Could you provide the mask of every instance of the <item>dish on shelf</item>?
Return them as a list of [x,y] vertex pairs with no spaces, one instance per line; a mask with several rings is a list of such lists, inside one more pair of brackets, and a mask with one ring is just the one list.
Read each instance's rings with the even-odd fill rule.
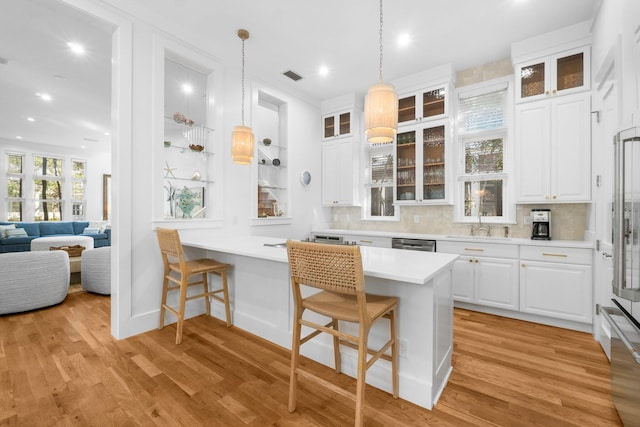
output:
[[269,146],[272,142],[273,141],[269,138],[264,138],[263,141],[262,141],[265,146]]
[[195,151],[200,152],[204,150],[204,146],[203,145],[189,144],[189,148],[193,151]]

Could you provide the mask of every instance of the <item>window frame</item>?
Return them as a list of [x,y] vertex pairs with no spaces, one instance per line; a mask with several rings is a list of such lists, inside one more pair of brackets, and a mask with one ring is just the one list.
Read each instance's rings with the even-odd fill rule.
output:
[[[396,199],[395,170],[395,164],[396,160],[395,149],[395,141],[383,144],[369,144],[365,145],[365,152],[363,165],[364,185],[362,209],[362,220],[375,221],[400,221],[400,206],[392,202]],[[391,188],[392,194],[391,200],[394,214],[387,216],[379,216],[371,214],[371,204],[372,200],[371,195],[371,189],[379,187]],[[372,164],[372,159],[375,154],[387,152],[391,158],[391,172],[389,181],[375,182],[371,182]]]
[[[86,220],[87,202],[86,192],[87,176],[87,161],[82,159],[75,159],[70,159],[71,173],[70,199],[71,201],[71,216],[73,221],[82,221]],[[82,198],[76,200],[74,193],[74,183],[82,183]],[[83,164],[83,174],[81,178],[75,177],[74,168],[75,163],[79,163]],[[76,206],[80,207],[81,211],[81,215],[76,215],[75,210]]]
[[[474,223],[483,222],[501,224],[514,224],[516,219],[512,180],[514,164],[513,160],[514,140],[513,136],[514,76],[512,75],[462,87],[457,89],[455,99],[458,112],[456,119],[455,133],[456,135],[454,149],[456,153],[455,172],[458,181],[455,187],[454,222],[461,223]],[[504,121],[501,127],[468,131],[462,129],[461,118],[459,108],[461,99],[491,94],[502,90],[506,90],[503,107]],[[481,221],[477,215],[465,216],[465,186],[466,182],[491,181],[502,180],[502,216],[483,216]],[[466,145],[470,142],[487,140],[492,139],[502,139],[503,168],[501,172],[471,173],[466,173]]]
[[[25,194],[26,176],[25,169],[26,153],[19,152],[7,151],[5,154],[6,164],[5,175],[7,179],[5,189],[4,187],[5,201],[5,218],[7,222],[20,222],[25,220],[24,215],[25,215],[26,199]],[[8,185],[10,179],[20,179],[21,183],[21,196],[19,197],[9,196]],[[10,163],[9,158],[12,156],[16,156],[21,157],[21,172],[19,173],[9,171],[9,167]],[[10,207],[12,203],[20,203],[20,217],[17,219],[11,219],[10,215],[12,211]]]

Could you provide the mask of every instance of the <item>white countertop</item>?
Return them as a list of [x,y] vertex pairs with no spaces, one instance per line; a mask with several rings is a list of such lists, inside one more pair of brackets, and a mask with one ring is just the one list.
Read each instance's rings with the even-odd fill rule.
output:
[[565,247],[594,249],[594,242],[586,241],[562,240],[535,240],[524,238],[511,238],[495,237],[475,236],[453,235],[425,234],[396,232],[361,230],[335,229],[314,229],[311,233],[334,235],[369,236],[374,237],[423,239],[441,241],[456,241],[494,243],[516,245],[526,245],[552,247]]
[[[426,283],[446,268],[451,266],[458,256],[450,254],[402,250],[372,247],[361,247],[364,275],[408,283],[422,284]],[[197,248],[279,262],[288,262],[286,247],[264,246],[270,244],[286,243],[286,238],[251,236],[244,237],[210,238],[191,237],[182,239],[182,245]]]

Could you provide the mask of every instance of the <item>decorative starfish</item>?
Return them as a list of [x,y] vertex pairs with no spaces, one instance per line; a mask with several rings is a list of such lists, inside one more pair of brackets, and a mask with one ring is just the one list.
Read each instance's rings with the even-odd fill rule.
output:
[[165,177],[167,177],[170,175],[174,178],[176,178],[173,172],[173,171],[177,169],[178,168],[171,168],[168,164],[168,162],[165,162],[166,166],[164,169],[165,173]]

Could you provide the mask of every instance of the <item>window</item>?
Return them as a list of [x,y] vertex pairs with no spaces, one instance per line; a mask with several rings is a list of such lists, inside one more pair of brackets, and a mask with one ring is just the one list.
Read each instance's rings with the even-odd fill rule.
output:
[[367,163],[365,167],[365,189],[366,193],[365,198],[365,219],[397,219],[397,212],[393,204],[394,196],[393,192],[395,188],[393,174],[394,167],[393,144],[391,143],[379,145],[369,145],[368,151]]
[[72,216],[74,221],[83,220],[85,219],[85,209],[86,201],[85,197],[86,175],[86,162],[82,160],[72,160],[72,173],[71,188],[72,210]]
[[24,155],[20,154],[7,154],[7,197],[6,201],[7,209],[7,221],[23,221],[24,197],[24,191],[23,187],[24,183],[24,173],[23,169],[24,163]]
[[34,221],[61,221],[62,217],[63,197],[62,198],[63,174],[63,159],[34,155]]
[[506,159],[507,145],[509,130],[507,113],[509,104],[509,92],[507,82],[485,86],[458,92],[458,134],[459,148],[462,158],[462,169],[459,173],[459,197],[461,201],[458,216],[462,221],[475,222],[486,216],[488,221],[504,222],[508,221],[506,189],[507,178]]

